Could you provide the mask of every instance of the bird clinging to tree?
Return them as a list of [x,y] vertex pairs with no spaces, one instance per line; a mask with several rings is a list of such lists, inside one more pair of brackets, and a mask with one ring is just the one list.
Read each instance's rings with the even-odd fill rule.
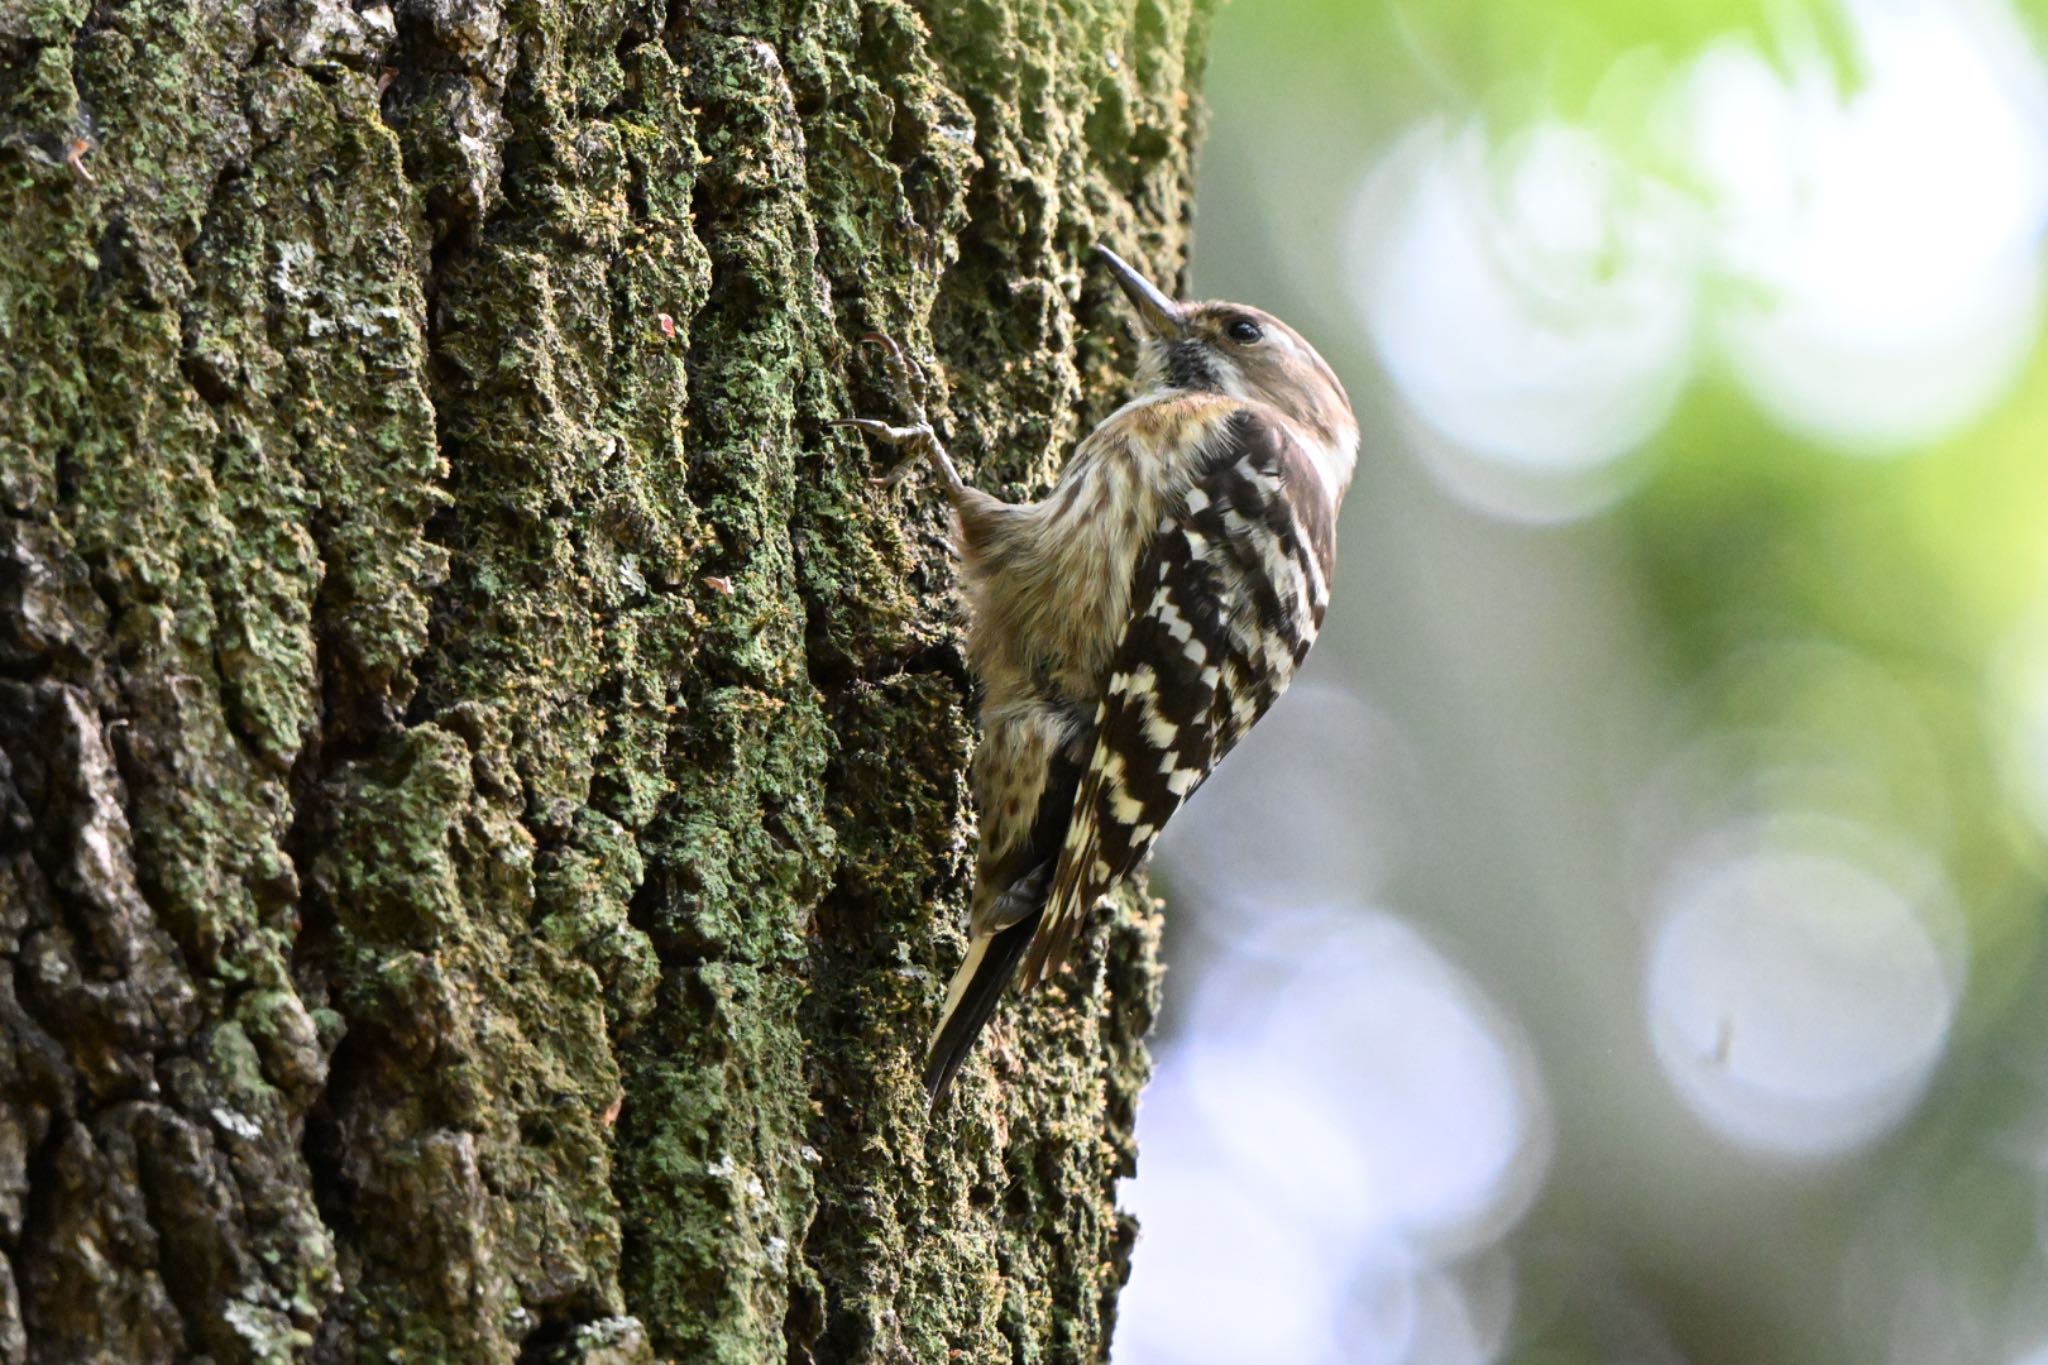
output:
[[969,622],[967,661],[985,686],[972,777],[981,828],[966,959],[951,983],[923,1074],[932,1105],[942,1098],[1019,964],[1027,990],[1061,967],[1094,903],[1141,864],[1167,821],[1286,687],[1314,641],[1329,597],[1337,513],[1354,469],[1359,432],[1343,387],[1314,348],[1283,322],[1257,309],[1227,302],[1175,303],[1106,247],[1095,248],[1138,312],[1143,342],[1135,396],[1080,442],[1048,497],[1010,505],[963,482],[922,412],[921,377],[895,344],[882,339],[907,425],[858,418],[845,423],[908,453],[885,481],[894,483],[922,462],[937,472],[952,508]]

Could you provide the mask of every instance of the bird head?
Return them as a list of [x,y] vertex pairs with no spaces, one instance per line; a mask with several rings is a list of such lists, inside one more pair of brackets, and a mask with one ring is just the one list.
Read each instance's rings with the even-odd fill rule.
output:
[[1318,446],[1340,488],[1348,483],[1358,441],[1358,429],[1343,385],[1315,348],[1284,322],[1253,306],[1221,301],[1175,302],[1107,247],[1094,248],[1137,310],[1144,345],[1137,378],[1141,393],[1164,389],[1216,392],[1269,405],[1291,420]]

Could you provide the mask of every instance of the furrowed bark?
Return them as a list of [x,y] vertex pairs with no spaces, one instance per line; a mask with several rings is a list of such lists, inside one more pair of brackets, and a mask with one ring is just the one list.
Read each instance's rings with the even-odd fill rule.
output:
[[1155,923],[1134,905],[1104,919],[1078,970],[998,1023],[946,1109],[927,1122],[916,1068],[960,935],[972,835],[963,774],[973,730],[938,497],[869,488],[876,460],[831,418],[889,411],[871,330],[933,357],[935,410],[969,476],[1012,497],[1042,489],[1079,431],[1116,401],[1127,350],[1111,283],[1082,270],[1087,245],[1105,238],[1169,278],[1183,255],[1206,19],[1200,0],[704,3],[0,0],[0,955],[0,1361],[1086,1360],[1103,1354],[1134,1230],[1115,1207],[1156,992]]

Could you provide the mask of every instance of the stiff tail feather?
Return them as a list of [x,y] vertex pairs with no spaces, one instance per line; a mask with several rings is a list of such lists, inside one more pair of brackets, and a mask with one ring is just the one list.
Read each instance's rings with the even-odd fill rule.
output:
[[1025,953],[1039,924],[1040,914],[1035,911],[1019,922],[973,941],[966,958],[949,987],[947,1002],[931,1043],[923,1077],[932,1110],[936,1108],[990,1017]]

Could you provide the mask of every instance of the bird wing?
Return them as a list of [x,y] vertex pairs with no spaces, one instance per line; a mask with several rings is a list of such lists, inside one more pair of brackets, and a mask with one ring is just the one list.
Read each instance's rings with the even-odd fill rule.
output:
[[1334,546],[1334,499],[1284,421],[1248,406],[1231,416],[1184,498],[1166,513],[1142,555],[1132,581],[1133,613],[1119,641],[1095,718],[1093,748],[1080,781],[1043,914],[1022,969],[1027,990],[1063,966],[1093,904],[1143,861],[1164,825],[1285,688],[1316,636],[1327,601]]

